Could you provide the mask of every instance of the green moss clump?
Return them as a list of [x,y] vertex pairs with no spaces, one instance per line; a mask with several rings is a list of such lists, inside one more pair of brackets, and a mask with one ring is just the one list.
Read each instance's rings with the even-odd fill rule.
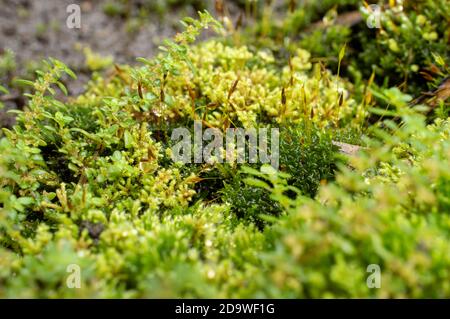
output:
[[[334,75],[304,49],[296,48],[290,58],[278,58],[275,52],[221,37],[194,44],[202,29],[213,28],[221,34],[222,26],[207,13],[201,13],[199,20],[185,19],[186,31],[165,42],[161,54],[150,60],[141,58],[142,67],[116,66],[110,78],[95,74],[84,94],[64,101],[55,98],[57,90],[66,91],[63,82],[66,76],[76,77],[61,61],[49,59],[35,82],[21,81],[33,89],[26,108],[17,112],[17,124],[11,129],[4,129],[0,145],[0,297],[78,298],[183,297],[222,298],[394,297],[450,297],[450,245],[449,192],[450,122],[444,115],[432,120],[424,115],[424,106],[411,107],[410,98],[395,88],[362,92],[343,77]],[[183,164],[171,161],[171,130],[185,126],[192,133],[195,120],[222,133],[229,128],[280,128],[280,170],[267,165],[217,162]],[[333,141],[357,143],[365,147],[352,156],[339,156]],[[382,283],[378,290],[367,285],[368,265],[380,266]],[[67,281],[73,267],[80,269],[80,289],[71,289]],[[370,112],[388,116],[380,125],[370,125],[368,119]],[[372,92],[392,106],[387,111],[368,97]]]

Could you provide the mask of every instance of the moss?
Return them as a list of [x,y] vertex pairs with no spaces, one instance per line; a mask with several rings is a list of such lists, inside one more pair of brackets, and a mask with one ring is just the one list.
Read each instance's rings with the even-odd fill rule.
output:
[[[450,124],[446,116],[426,117],[423,106],[411,107],[411,98],[396,88],[366,88],[328,70],[304,48],[297,48],[284,57],[271,50],[225,37],[220,24],[204,11],[198,20],[185,19],[186,30],[164,43],[161,54],[151,59],[140,58],[141,66],[115,66],[110,77],[94,74],[84,94],[64,100],[56,99],[58,91],[66,92],[63,82],[76,75],[62,62],[50,58],[35,82],[20,81],[32,89],[26,109],[17,112],[17,125],[4,131],[0,143],[0,297],[107,297],[299,298],[308,297],[450,297],[449,192],[448,164]],[[267,165],[216,161],[185,164],[173,161],[171,131],[180,126],[193,133],[195,120],[224,134],[228,128],[280,128],[279,170]],[[380,265],[383,285],[378,290],[367,286],[367,267],[372,264]],[[366,147],[352,156],[339,156],[333,141],[357,143]],[[72,289],[66,284],[72,265],[80,267],[81,289]],[[212,28],[219,34],[215,39],[194,43],[204,28]],[[371,113],[389,117],[372,126],[368,118]],[[391,103],[388,111],[371,97]],[[375,80],[361,72],[361,81],[371,82]],[[340,46],[337,60],[341,62],[345,52]]]

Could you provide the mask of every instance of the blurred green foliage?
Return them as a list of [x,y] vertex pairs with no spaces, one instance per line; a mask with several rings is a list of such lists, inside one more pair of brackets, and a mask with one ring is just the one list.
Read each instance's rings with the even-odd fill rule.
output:
[[[403,92],[416,95],[434,88],[448,75],[449,52],[448,48],[450,35],[450,6],[447,0],[432,0],[410,1],[406,0],[384,1],[373,1],[344,0],[340,1],[293,1],[294,5],[289,7],[289,0],[282,9],[276,6],[279,2],[275,1],[268,7],[260,12],[256,22],[245,32],[249,35],[254,34],[259,36],[249,36],[250,41],[259,46],[270,46],[276,50],[283,48],[291,55],[299,46],[311,53],[313,58],[323,60],[334,73],[337,69],[339,51],[346,43],[348,48],[346,58],[343,62],[345,75],[352,79],[356,85],[363,79],[368,79],[374,72],[376,83],[387,88],[393,86],[400,86]],[[370,22],[374,23],[379,16],[379,27],[369,27]],[[377,5],[379,10],[375,12],[373,5]]]

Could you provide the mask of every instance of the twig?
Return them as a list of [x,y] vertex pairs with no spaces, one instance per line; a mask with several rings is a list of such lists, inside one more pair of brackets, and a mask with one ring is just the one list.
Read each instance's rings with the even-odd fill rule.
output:
[[343,154],[350,155],[355,155],[358,151],[362,149],[367,149],[364,147],[360,146],[346,143],[334,141],[332,141],[332,144],[338,147],[339,147],[339,152]]

